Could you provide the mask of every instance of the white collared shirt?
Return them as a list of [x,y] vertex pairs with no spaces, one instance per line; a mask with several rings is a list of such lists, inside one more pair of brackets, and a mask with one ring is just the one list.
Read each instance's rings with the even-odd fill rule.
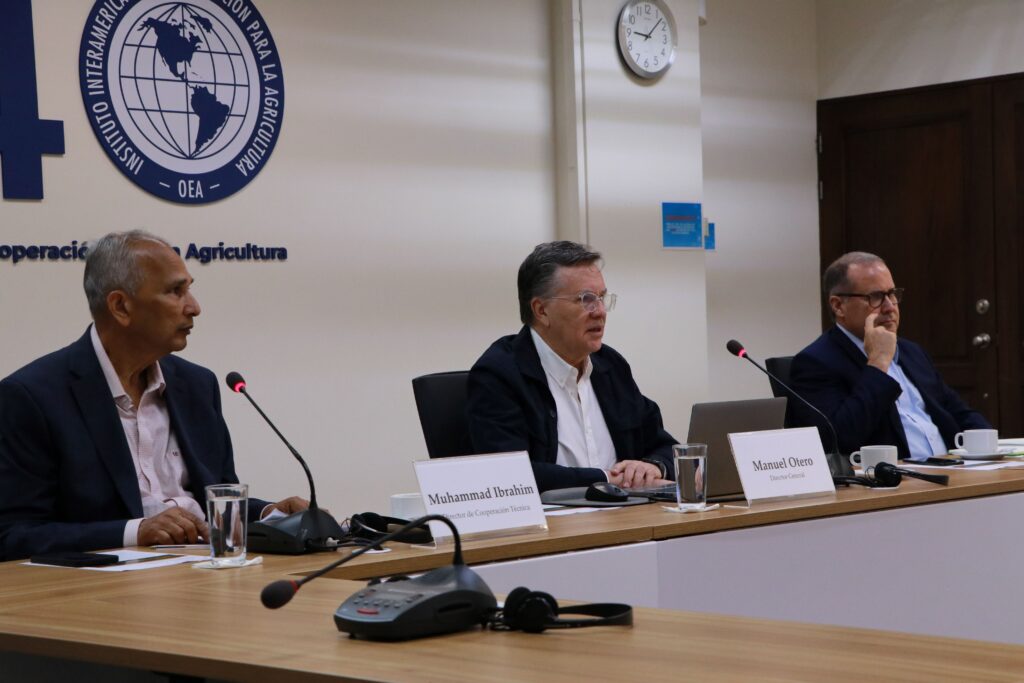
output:
[[531,334],[556,405],[558,445],[556,463],[568,467],[599,468],[607,473],[617,461],[613,442],[590,380],[593,369],[592,362],[588,356],[582,378],[576,368],[566,362],[552,350],[532,327]]
[[[151,517],[173,506],[182,507],[201,519],[205,519],[205,512],[187,489],[189,482],[188,472],[171,426],[170,417],[163,395],[166,386],[159,363],[155,363],[146,370],[148,382],[138,406],[134,406],[132,400],[127,394],[101,342],[94,325],[90,331],[92,344],[117,409],[133,461],[142,500],[144,518]],[[128,521],[124,531],[123,542],[125,546],[136,546],[141,518]]]

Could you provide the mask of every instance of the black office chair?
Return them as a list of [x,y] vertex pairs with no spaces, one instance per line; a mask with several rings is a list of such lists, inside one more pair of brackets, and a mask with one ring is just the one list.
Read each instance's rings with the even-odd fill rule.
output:
[[414,396],[428,452],[430,458],[473,454],[466,411],[469,371],[453,371],[429,374],[417,377],[412,380]]
[[[765,361],[765,366],[770,373],[786,384],[790,385],[790,370],[793,357],[792,356],[767,358]],[[772,391],[775,397],[789,397],[789,392],[773,378],[769,378]]]
[[[793,356],[787,356],[781,357],[766,358],[765,363],[766,369],[773,375],[786,384],[790,385],[790,373]],[[774,378],[769,378],[771,389],[775,397],[780,398],[791,398],[789,392],[778,382]],[[791,412],[793,409],[793,400],[787,403],[785,426],[788,428],[793,426]]]

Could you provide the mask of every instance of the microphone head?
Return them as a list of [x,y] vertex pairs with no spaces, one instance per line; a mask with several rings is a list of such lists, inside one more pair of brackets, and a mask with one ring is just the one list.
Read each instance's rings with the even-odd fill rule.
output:
[[878,485],[889,487],[899,486],[902,480],[902,474],[899,468],[887,462],[879,462],[873,468],[874,479]]
[[746,351],[742,344],[734,339],[728,341],[726,345],[727,350],[734,355],[742,358],[746,355]]
[[277,609],[288,603],[298,590],[299,585],[296,581],[286,580],[277,580],[265,586],[261,593],[261,602],[266,608],[273,609]]
[[225,380],[229,388],[236,393],[242,393],[246,387],[246,383],[241,374],[235,371],[233,371],[228,373]]

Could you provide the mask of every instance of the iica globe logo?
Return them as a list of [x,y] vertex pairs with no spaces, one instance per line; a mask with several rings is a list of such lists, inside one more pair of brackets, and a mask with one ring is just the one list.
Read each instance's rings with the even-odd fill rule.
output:
[[86,111],[96,136],[118,169],[144,190],[170,201],[201,204],[222,199],[243,188],[265,166],[276,142],[283,117],[284,93],[282,70],[274,41],[261,15],[251,3],[243,0],[192,0],[188,2],[168,2],[164,0],[96,0],[83,33],[80,54],[80,80]]

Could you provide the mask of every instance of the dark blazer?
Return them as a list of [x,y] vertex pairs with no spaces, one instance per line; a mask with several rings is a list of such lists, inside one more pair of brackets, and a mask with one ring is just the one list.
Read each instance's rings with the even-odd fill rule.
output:
[[[471,439],[476,453],[528,451],[539,488],[545,490],[587,485],[607,479],[601,469],[567,467],[556,464],[558,444],[556,406],[528,326],[517,334],[503,337],[489,347],[470,371],[467,409]],[[605,345],[590,357],[593,365],[591,383],[610,433],[618,460],[647,460],[662,464],[670,479],[673,475],[672,446],[677,441],[664,430],[659,407],[640,393],[625,359],[610,347]]]
[[[897,445],[900,458],[910,458],[906,436],[895,402],[902,392],[899,383],[885,373],[867,364],[866,355],[835,325],[793,358],[791,369],[791,384],[794,389],[831,419],[838,435],[840,452],[849,453],[865,445],[876,444]],[[953,390],[944,383],[927,353],[917,344],[901,338],[898,342],[898,364],[921,393],[927,411],[948,447],[952,447],[955,433],[967,429],[991,428],[982,414],[970,409]],[[794,426],[818,426],[826,451],[832,450],[833,438],[823,420],[799,401],[790,401],[790,423]]]
[[[70,346],[36,360],[0,382],[0,560],[10,560],[46,552],[121,547],[126,522],[143,516],[141,496],[129,447],[113,400],[88,332]],[[173,428],[188,470],[192,495],[205,510],[205,485],[237,482],[229,433],[223,419],[217,381],[211,371],[172,355],[159,361],[166,382],[165,397]],[[266,501],[250,499],[249,516],[257,519]]]

